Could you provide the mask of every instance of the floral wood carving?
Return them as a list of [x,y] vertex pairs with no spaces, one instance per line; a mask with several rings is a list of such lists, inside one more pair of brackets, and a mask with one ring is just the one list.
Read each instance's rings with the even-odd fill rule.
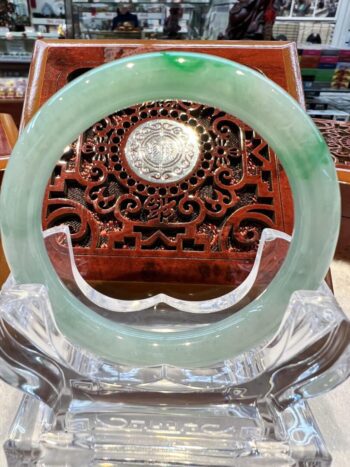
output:
[[[97,279],[102,278],[145,280],[176,281],[179,276],[195,282],[240,283],[249,272],[263,228],[268,227],[288,231],[293,227],[283,218],[283,186],[280,167],[273,153],[259,135],[239,120],[219,110],[201,104],[173,101],[147,103],[117,112],[97,123],[83,134],[65,151],[51,178],[44,203],[43,226],[47,228],[64,223],[70,226],[78,266],[85,277]],[[171,139],[178,130],[181,134],[182,130],[194,132],[197,146],[179,145]],[[131,151],[141,151],[142,157],[148,157],[150,164],[159,159],[162,170],[158,173],[149,171],[150,165],[141,167],[142,160]],[[163,131],[152,146],[149,137],[157,128]],[[93,258],[104,258],[105,266],[92,267]],[[165,163],[170,164],[178,175],[168,177]],[[238,259],[241,266],[239,271],[234,269]],[[168,133],[168,140],[164,140],[164,127]]]
[[314,119],[317,126],[326,141],[332,156],[337,167],[342,168],[340,167],[349,168],[350,166],[350,122],[345,122],[332,120],[318,119]]

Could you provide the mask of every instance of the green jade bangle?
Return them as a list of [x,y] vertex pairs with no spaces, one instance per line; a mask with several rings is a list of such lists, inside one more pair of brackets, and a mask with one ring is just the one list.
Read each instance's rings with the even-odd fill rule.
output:
[[[83,75],[60,90],[42,107],[23,131],[13,153],[4,178],[0,204],[2,238],[7,259],[17,283],[40,283],[47,287],[57,325],[62,333],[74,344],[111,362],[136,366],[167,364],[188,368],[206,366],[231,358],[256,346],[277,332],[292,293],[300,289],[314,289],[319,286],[326,273],[334,253],[338,233],[340,216],[340,200],[336,174],[327,146],[312,122],[299,105],[280,87],[253,70],[233,62],[212,56],[194,53],[164,52],[129,57],[106,64]],[[64,148],[86,129],[102,118],[116,111],[142,102],[165,99],[180,99],[211,105],[237,117],[252,127],[267,141],[277,154],[289,178],[293,193],[295,212],[295,228],[289,252],[279,272],[266,290],[254,301],[232,316],[203,328],[170,333],[150,332],[111,322],[88,308],[69,292],[56,274],[45,249],[41,227],[41,210],[46,184]]]

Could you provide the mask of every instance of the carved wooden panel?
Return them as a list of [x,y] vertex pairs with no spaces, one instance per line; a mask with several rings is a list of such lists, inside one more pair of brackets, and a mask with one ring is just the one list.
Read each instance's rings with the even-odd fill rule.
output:
[[[76,254],[91,257],[107,255],[116,258],[144,257],[145,265],[128,265],[128,276],[162,280],[165,276],[158,263],[173,259],[178,263],[192,258],[197,264],[192,269],[192,274],[204,281],[232,282],[232,269],[228,266],[238,260],[254,259],[262,229],[268,227],[281,230],[285,228],[282,208],[285,197],[279,186],[280,170],[275,156],[260,136],[242,122],[214,108],[190,102],[166,101],[147,103],[118,112],[106,118],[89,129],[66,151],[56,169],[47,190],[43,222],[44,229],[65,223],[70,226]],[[126,270],[112,267],[113,279],[125,279]],[[175,281],[179,274],[178,265],[172,272],[169,268],[165,280]],[[215,260],[226,263],[228,267],[219,273]]]
[[316,124],[323,135],[328,145],[333,158],[336,165],[338,178],[340,182],[341,204],[342,217],[338,243],[337,248],[337,254],[348,259],[350,258],[350,122],[342,122],[331,120],[314,119]]
[[[110,115],[87,130],[64,153],[49,182],[43,208],[43,228],[67,223],[73,235],[74,253],[78,267],[85,278],[96,280],[121,280],[204,283],[236,286],[244,280],[252,266],[262,229],[270,227],[291,233],[293,225],[293,213],[290,189],[285,175],[273,153],[258,134],[233,116],[198,103],[166,101],[145,103]],[[294,47],[288,44],[203,43],[187,43],[147,42],[147,49],[143,43],[83,43],[79,46],[63,42],[38,45],[30,76],[23,123],[27,121],[41,104],[68,81],[100,63],[126,55],[153,50],[184,50],[210,53],[232,59],[258,69],[281,85],[302,102]],[[64,254],[65,246],[57,243],[57,251]]]
[[321,119],[314,119],[315,122],[325,139],[328,145],[336,166],[340,168],[350,169],[350,122],[345,122]]

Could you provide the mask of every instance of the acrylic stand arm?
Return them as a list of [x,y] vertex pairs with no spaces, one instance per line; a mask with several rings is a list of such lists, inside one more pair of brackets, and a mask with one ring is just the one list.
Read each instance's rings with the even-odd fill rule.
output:
[[[330,305],[326,312],[327,318],[334,320],[333,325],[329,321],[325,330],[325,334],[311,340],[306,347],[288,360],[274,368],[270,373],[271,390],[269,394],[279,406],[283,408],[301,398],[305,399],[316,396],[329,391],[348,378],[350,371],[350,322],[337,305],[330,293],[327,297],[322,297],[323,305]],[[314,313],[325,313],[324,309],[318,310],[314,303],[321,298],[318,293],[305,292],[296,294],[295,301],[299,301],[299,307],[311,307]],[[299,325],[306,325],[302,321]]]
[[57,363],[38,350],[35,349],[29,341],[4,320],[0,319],[0,375],[3,380],[11,386],[19,389],[25,393],[32,395],[51,407],[55,405],[60,398],[62,390],[65,384],[65,380],[64,373]]
[[[70,343],[60,332],[56,325],[45,288],[36,284],[16,285],[10,277],[0,296],[1,338],[0,354],[1,358],[0,375],[4,381],[39,399],[59,412],[71,398],[93,399],[116,398],[129,391],[155,393],[163,390],[164,380],[171,384],[175,395],[186,393],[209,393],[218,400],[233,399],[244,400],[272,398],[279,407],[284,407],[303,397],[312,397],[332,388],[347,378],[350,371],[350,356],[349,345],[350,323],[338,306],[331,292],[324,283],[318,291],[300,291],[293,294],[279,330],[270,341],[247,353],[207,369],[176,368],[168,366],[133,369],[125,366],[118,366],[105,362]],[[225,314],[233,313],[241,303],[259,294],[266,283],[266,277],[271,280],[284,258],[288,245],[288,236],[272,230],[265,230],[252,272],[238,292],[234,291],[225,299],[230,305]],[[178,313],[182,321],[195,314],[200,325],[207,324],[208,316],[222,319],[220,304],[216,311],[213,298],[210,312],[201,313],[199,302],[181,302],[180,309],[176,309],[176,301],[170,298],[165,310],[158,307],[156,312],[169,312],[170,320]],[[74,287],[93,309],[100,310],[97,295],[87,293],[78,280]],[[78,278],[71,250],[62,269],[67,272],[66,279],[72,280],[71,270]],[[111,316],[126,316],[121,310],[122,301],[109,299]],[[55,229],[48,237],[50,241],[60,239],[68,231]],[[186,314],[185,310],[192,304],[194,311]],[[218,297],[217,303],[222,304],[222,297]],[[133,313],[129,311],[128,316],[132,319]]]

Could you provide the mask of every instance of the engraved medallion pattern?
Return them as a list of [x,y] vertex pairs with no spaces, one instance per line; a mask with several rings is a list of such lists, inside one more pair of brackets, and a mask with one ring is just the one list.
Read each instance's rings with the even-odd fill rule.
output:
[[198,136],[194,130],[182,123],[170,120],[162,119],[157,119],[144,122],[135,128],[130,134],[126,143],[125,150],[126,159],[131,169],[140,177],[148,181],[162,183],[170,183],[181,179],[190,173],[194,168],[198,160],[199,155]]

